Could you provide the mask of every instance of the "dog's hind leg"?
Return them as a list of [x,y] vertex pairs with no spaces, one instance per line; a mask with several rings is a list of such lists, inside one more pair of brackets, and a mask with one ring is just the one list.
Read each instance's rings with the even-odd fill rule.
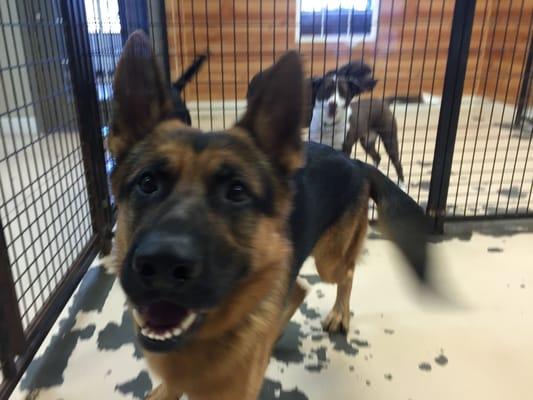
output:
[[341,217],[339,221],[326,232],[315,246],[313,253],[319,275],[323,281],[337,284],[337,291],[336,298],[333,308],[323,322],[323,329],[329,332],[347,332],[349,327],[350,313],[350,300],[356,259],[363,245],[368,223],[367,211],[368,207],[368,191],[354,206]]
[[379,166],[381,158],[379,154],[375,148],[375,144],[377,137],[373,132],[368,131],[368,133],[360,137],[359,141],[361,145],[365,151],[372,159],[376,167]]
[[397,173],[398,178],[400,182],[404,183],[404,178],[403,171],[399,157],[398,141],[397,136],[397,131],[394,125],[393,131],[385,131],[379,132],[383,142],[385,149],[388,154],[391,161]]

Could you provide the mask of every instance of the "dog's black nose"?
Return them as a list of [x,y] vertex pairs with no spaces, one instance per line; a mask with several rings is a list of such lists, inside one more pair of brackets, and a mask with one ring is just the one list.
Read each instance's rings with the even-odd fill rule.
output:
[[337,108],[337,106],[336,102],[329,102],[328,105],[328,112],[330,116],[334,116]]
[[176,234],[160,233],[154,232],[145,237],[139,244],[134,253],[132,263],[133,270],[143,284],[154,289],[161,289],[165,290],[174,289],[198,277],[201,271],[201,251],[192,236],[185,234]]

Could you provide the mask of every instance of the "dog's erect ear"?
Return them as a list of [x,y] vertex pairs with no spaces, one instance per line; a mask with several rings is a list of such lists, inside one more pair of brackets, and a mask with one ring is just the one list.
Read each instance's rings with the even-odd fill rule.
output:
[[110,150],[115,158],[119,158],[136,142],[143,139],[164,116],[172,113],[172,105],[168,89],[155,57],[148,38],[142,31],[134,31],[127,40],[117,67],[113,86],[114,92],[114,112],[109,143]]
[[236,125],[245,129],[251,134],[258,146],[269,158],[272,162],[284,172],[289,174],[302,165],[302,144],[300,136],[300,131],[302,115],[303,91],[303,74],[300,56],[295,52],[288,52],[273,66],[268,70],[264,72],[262,77],[257,83],[253,95],[249,100],[247,110],[243,118]]

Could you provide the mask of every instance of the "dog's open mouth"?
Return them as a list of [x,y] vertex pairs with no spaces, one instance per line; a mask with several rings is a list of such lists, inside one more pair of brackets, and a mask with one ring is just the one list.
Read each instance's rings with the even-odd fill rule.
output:
[[138,333],[142,346],[149,350],[158,351],[165,351],[170,349],[179,344],[194,328],[199,322],[201,314],[166,301],[159,301],[143,306],[134,308],[133,312],[133,316],[139,328]]

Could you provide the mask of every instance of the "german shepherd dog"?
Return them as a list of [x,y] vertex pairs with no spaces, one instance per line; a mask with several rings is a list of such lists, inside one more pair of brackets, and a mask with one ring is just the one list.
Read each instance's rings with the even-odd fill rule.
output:
[[147,398],[161,400],[176,400],[185,392],[190,400],[249,400],[257,398],[274,343],[306,295],[306,288],[296,276],[306,257],[314,256],[319,274],[324,281],[337,284],[337,299],[323,326],[328,332],[347,331],[349,323],[349,302],[356,259],[363,243],[367,226],[367,208],[370,197],[377,203],[381,220],[420,280],[426,281],[426,242],[425,217],[421,209],[391,181],[372,166],[349,158],[327,146],[311,143],[305,146],[300,139],[303,83],[302,65],[298,53],[290,52],[283,56],[265,77],[242,119],[227,131],[203,133],[184,124],[173,116],[172,102],[148,41],[143,33],[135,31],[126,43],[115,77],[115,112],[109,146],[118,162],[112,176],[112,185],[118,206],[115,253],[118,278],[132,308],[136,334],[149,366],[163,381]]

